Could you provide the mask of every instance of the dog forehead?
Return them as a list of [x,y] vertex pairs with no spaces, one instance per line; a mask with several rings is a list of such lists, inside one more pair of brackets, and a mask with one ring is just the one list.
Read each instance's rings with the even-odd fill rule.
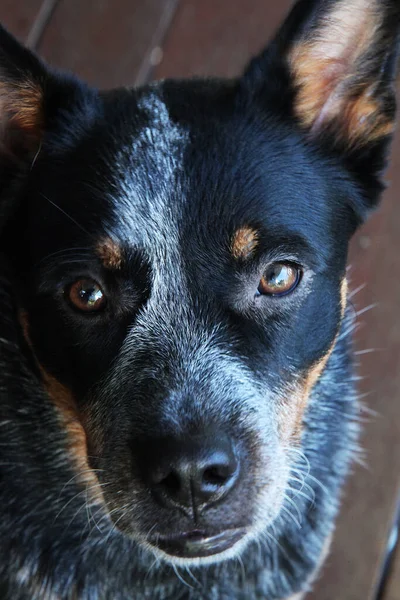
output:
[[[313,168],[315,158],[309,149],[272,118],[265,123],[254,125],[254,119],[237,108],[224,87],[210,90],[188,86],[180,90],[180,102],[163,81],[138,91],[127,119],[120,122],[124,129],[123,135],[115,134],[116,141],[107,166],[113,181],[110,194],[112,217],[111,237],[146,249],[153,253],[170,253],[173,247],[177,250],[184,231],[192,248],[194,241],[211,233],[214,248],[227,243],[227,237],[252,223],[267,223],[267,228],[282,231],[299,226],[304,236],[324,233],[329,222],[328,213],[334,211],[336,200],[328,201],[330,168],[319,159],[317,169]],[[305,228],[300,226],[305,218],[308,224]]]
[[133,123],[130,132],[125,131],[111,153],[107,165],[113,184],[109,191],[113,221],[112,233],[124,241],[134,241],[137,245],[154,246],[160,240],[173,237],[182,196],[179,189],[180,175],[183,170],[184,155],[189,142],[189,133],[187,128],[171,119],[167,105],[163,99],[160,85],[154,85],[138,96]]

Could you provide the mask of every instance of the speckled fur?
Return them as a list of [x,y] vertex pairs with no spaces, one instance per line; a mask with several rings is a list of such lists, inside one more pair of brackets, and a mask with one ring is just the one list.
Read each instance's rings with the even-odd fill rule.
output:
[[[400,10],[397,0],[347,0],[304,0],[300,0],[270,46],[235,80],[162,81],[134,90],[97,91],[66,75],[55,74],[4,31],[0,30],[0,101],[0,160],[0,557],[0,598],[7,600],[286,600],[308,591],[318,570],[339,509],[342,485],[357,449],[358,408],[352,360],[353,307],[344,305],[347,250],[351,235],[379,201],[394,117]],[[196,512],[193,499],[190,509],[160,501],[148,476],[150,455],[161,458],[165,436],[181,446],[193,437],[215,444],[226,435],[237,451],[240,476],[228,493]],[[373,21],[367,43],[357,50],[357,87],[347,86],[353,65],[343,42],[331,55],[340,62],[319,77],[309,66],[345,15],[363,11]],[[159,550],[160,538],[200,530],[205,538],[229,529],[244,531],[242,538],[219,554],[179,556]],[[259,293],[259,283],[268,265],[282,261],[295,265],[299,276],[290,294],[275,297]],[[69,295],[72,284],[83,277],[96,281],[106,297],[102,311],[89,316],[76,309]],[[365,122],[365,95],[373,94],[373,113],[379,113],[385,126],[374,128]],[[237,232],[257,232],[250,249],[246,238],[231,246]],[[338,97],[348,111],[327,110]],[[308,102],[307,85],[320,96]],[[36,121],[12,117],[39,114]],[[348,20],[357,29],[358,18]]]
[[[313,391],[306,417],[302,447],[310,462],[310,478],[304,478],[316,496],[314,504],[293,493],[302,517],[301,529],[283,515],[266,534],[262,541],[251,545],[243,554],[240,562],[234,560],[216,566],[178,570],[156,561],[114,529],[99,505],[86,508],[85,487],[74,481],[60,494],[61,483],[76,476],[67,459],[65,435],[60,426],[52,404],[40,390],[40,385],[28,362],[21,358],[21,345],[15,325],[9,285],[3,279],[0,303],[3,315],[2,334],[7,336],[8,343],[2,342],[2,389],[7,388],[9,397],[25,395],[24,407],[2,403],[0,415],[0,441],[14,446],[13,462],[2,466],[3,481],[7,482],[7,492],[2,494],[2,513],[21,515],[25,543],[16,552],[14,518],[2,522],[2,548],[8,557],[9,581],[5,585],[3,564],[3,597],[18,600],[92,599],[113,600],[164,600],[168,598],[191,600],[278,600],[286,597],[302,582],[311,578],[317,565],[327,534],[332,531],[334,519],[338,511],[341,485],[351,462],[358,432],[356,420],[358,409],[354,387],[350,354],[351,350],[352,308],[348,310],[339,338],[324,374]],[[46,494],[40,498],[41,491],[27,495],[21,490],[26,486],[25,481],[39,482],[44,476]],[[51,531],[36,526],[32,513],[52,523]],[[20,498],[19,507],[13,506],[16,495]],[[93,513],[100,529],[89,519]],[[62,521],[56,518],[60,511],[64,512]],[[325,470],[328,459],[331,471]],[[41,444],[44,435],[47,445]]]

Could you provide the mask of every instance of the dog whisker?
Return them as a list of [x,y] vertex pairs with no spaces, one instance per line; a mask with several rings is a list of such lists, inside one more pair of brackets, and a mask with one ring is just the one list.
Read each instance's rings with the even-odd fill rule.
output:
[[93,489],[97,489],[103,485],[109,485],[107,484],[101,484],[97,483],[87,487],[76,494],[66,502],[57,514],[54,519],[54,523],[57,520],[62,513],[70,504],[72,502],[77,498],[84,494],[86,494],[89,490]]
[[58,210],[74,223],[79,228],[86,234],[91,237],[91,234],[81,225],[70,215],[64,210],[54,202],[48,198],[45,194],[41,193],[41,196]]
[[78,509],[74,514],[70,520],[67,524],[65,528],[65,531],[67,531],[75,519],[83,509],[88,510],[88,502],[87,497],[86,495],[86,500]]
[[201,588],[201,584],[200,583],[193,574],[189,566],[186,566],[186,571],[191,578],[199,588]]
[[194,590],[193,586],[188,583],[181,575],[179,572],[178,566],[174,564],[172,564],[173,572],[174,570],[175,574],[181,583],[187,587],[193,590]]
[[295,510],[298,517],[298,522],[301,524],[303,518],[299,508],[295,502],[294,499],[289,497],[287,493],[284,495],[284,499],[292,505]]
[[371,408],[366,404],[360,401],[364,398],[363,397],[370,395],[376,395],[377,392],[374,390],[358,396],[358,398],[360,402],[360,406],[361,412],[365,413],[375,419],[382,418],[382,414],[377,411],[376,410]]
[[161,564],[161,559],[157,556],[155,556],[154,560],[151,564],[147,570],[144,580],[145,581],[149,578],[152,572],[155,567]]
[[362,309],[356,311],[355,315],[358,317],[367,312],[377,307],[378,305],[377,303],[373,303],[367,306]]
[[60,259],[61,262],[67,262],[71,259],[76,259],[80,258],[83,260],[87,260],[91,255],[91,249],[88,247],[73,247],[71,248],[61,249],[54,252],[48,254],[35,263],[34,266],[36,268],[40,267],[44,263],[50,262],[53,260]]
[[42,148],[42,141],[40,141],[38,149],[35,155],[34,155],[30,168],[31,172],[38,158]]
[[292,481],[296,482],[300,484],[300,490],[296,489],[295,487],[295,491],[301,491],[304,489],[308,490],[309,492],[315,496],[315,494],[314,490],[311,485],[310,485],[306,482],[307,474],[293,469],[292,471],[293,475],[289,476],[288,481]]
[[379,348],[366,348],[368,349],[359,350],[354,352],[354,355],[357,356],[379,352],[383,351],[383,349]]
[[294,488],[289,487],[289,489],[293,494],[294,498],[298,496],[299,496],[310,502],[310,503],[312,507],[315,503],[315,492],[312,498],[300,490],[292,489]]
[[94,473],[101,472],[104,470],[102,469],[92,469],[91,468],[87,469],[81,470],[68,480],[63,486],[61,490],[59,495],[60,495],[64,492],[65,488],[78,478],[80,478],[84,479],[83,475],[87,473]]
[[295,516],[291,513],[289,509],[283,505],[282,504],[281,510],[285,512],[300,530],[302,528],[301,523],[299,523]]
[[348,295],[348,299],[350,300],[353,298],[361,291],[365,288],[367,284],[365,283],[363,283],[353,290],[350,291]]
[[94,526],[98,531],[98,532],[102,534],[103,533],[99,525],[96,520],[96,516],[95,515],[99,512],[103,513],[103,507],[96,506],[96,513],[93,512],[93,509],[91,503],[90,504],[88,497],[88,493],[86,496],[86,503],[87,525],[88,530],[89,528],[89,532],[88,536],[90,535],[93,530],[93,527],[91,527],[91,521],[93,521],[94,525]]
[[241,570],[242,584],[243,586],[246,580],[246,571],[244,563],[242,557],[239,555],[238,555],[235,557],[240,566]]
[[130,503],[126,503],[126,504],[120,507],[118,507],[108,512],[107,517],[111,518],[111,515],[118,514],[118,512],[121,512],[121,514],[117,519],[116,521],[112,520],[113,524],[105,538],[104,543],[107,544],[109,540],[115,531],[117,527],[118,524],[121,520],[126,514],[125,512],[128,507],[129,509]]

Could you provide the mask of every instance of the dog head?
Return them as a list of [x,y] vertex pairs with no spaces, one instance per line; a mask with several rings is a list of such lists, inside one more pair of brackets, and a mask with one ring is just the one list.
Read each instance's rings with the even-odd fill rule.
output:
[[329,364],[346,306],[346,252],[351,234],[377,202],[382,188],[381,176],[393,127],[399,10],[395,1],[345,0],[317,2],[299,1],[272,43],[237,80],[162,81],[139,89],[98,92],[72,78],[53,73],[2,30],[0,41],[0,87],[2,212],[12,214],[1,244],[20,274],[24,329],[41,366],[44,382],[65,423],[72,456],[79,469],[96,473],[110,517],[121,531],[171,561],[215,561],[235,555],[280,515],[299,447],[310,394]]

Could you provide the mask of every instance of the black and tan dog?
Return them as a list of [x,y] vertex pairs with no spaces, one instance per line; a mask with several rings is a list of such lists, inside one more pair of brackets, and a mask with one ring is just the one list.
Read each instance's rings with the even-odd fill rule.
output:
[[346,260],[349,238],[380,198],[382,173],[393,128],[400,7],[398,0],[300,0],[270,46],[235,80],[164,81],[135,90],[95,91],[69,76],[53,73],[4,31],[0,33],[1,206],[0,367],[0,598],[14,600],[301,599],[315,577],[334,527],[341,486],[352,458],[357,430],[352,421],[357,409],[349,336],[352,325],[346,309]]

